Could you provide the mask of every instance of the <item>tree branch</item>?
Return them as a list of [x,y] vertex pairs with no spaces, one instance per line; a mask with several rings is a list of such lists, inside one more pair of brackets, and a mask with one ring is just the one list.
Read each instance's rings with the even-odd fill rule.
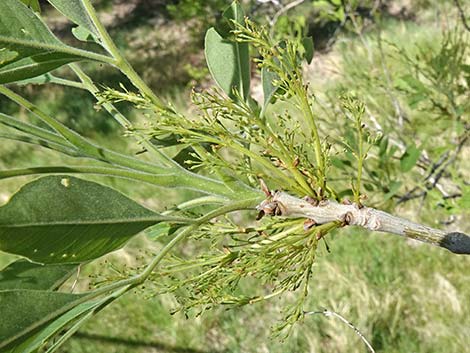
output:
[[465,12],[460,3],[458,0],[454,0],[455,6],[456,6],[458,11],[461,18],[462,23],[464,27],[467,31],[470,31],[470,27],[466,19]]
[[294,0],[281,8],[281,9],[277,11],[273,17],[269,22],[270,26],[273,28],[280,16],[282,15],[291,9],[303,3],[306,0]]
[[314,315],[319,314],[323,315],[327,317],[333,317],[337,318],[351,328],[359,336],[366,346],[371,353],[375,353],[375,351],[371,344],[369,342],[356,326],[355,326],[349,321],[342,316],[335,312],[325,309],[321,311],[312,311],[304,312],[304,315]]
[[445,248],[450,251],[457,254],[470,254],[470,236],[459,232],[448,232],[423,225],[410,221],[370,207],[360,207],[356,204],[341,204],[331,200],[320,201],[317,205],[310,203],[306,200],[295,197],[281,191],[277,191],[272,193],[269,197],[257,206],[257,209],[264,214],[281,216],[289,218],[306,218],[311,220],[317,225],[332,222],[340,222],[344,225],[360,226],[369,230],[395,234]]

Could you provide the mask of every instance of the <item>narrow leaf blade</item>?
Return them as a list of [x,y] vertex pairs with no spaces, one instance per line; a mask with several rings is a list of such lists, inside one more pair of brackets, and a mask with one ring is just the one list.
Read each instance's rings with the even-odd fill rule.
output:
[[0,272],[0,290],[15,289],[56,290],[61,284],[73,274],[77,267],[77,265],[71,264],[57,264],[46,265],[36,264],[22,259],[14,262],[9,265]]
[[37,290],[6,290],[0,292],[0,306],[2,310],[2,318],[9,318],[0,320],[0,349],[14,342],[25,338],[38,328],[66,312],[78,304],[83,295]]
[[261,71],[261,76],[263,91],[264,99],[263,108],[264,110],[273,99],[274,95],[278,88],[273,83],[273,82],[278,76],[274,73],[270,71],[265,68],[264,67]]
[[11,62],[11,63],[0,68],[0,84],[8,83],[32,79],[47,73],[59,67],[69,63],[83,59],[79,57],[61,53],[42,53],[35,55]]
[[402,172],[407,172],[411,170],[416,164],[421,154],[420,148],[419,150],[414,143],[413,145],[408,146],[405,152],[402,156],[400,160],[400,168]]
[[88,15],[87,11],[81,0],[48,0],[53,6],[65,16],[77,25],[81,26],[87,30],[91,33],[96,37],[99,37],[98,31],[92,21]]
[[39,0],[21,0],[22,2],[36,12],[40,12],[41,10],[39,2]]
[[304,37],[302,40],[302,44],[304,48],[305,51],[304,54],[305,59],[309,65],[312,62],[314,54],[314,47],[313,38],[311,37]]
[[89,314],[92,314],[94,309],[98,306],[102,304],[103,300],[96,300],[79,304],[70,310],[54,320],[38,333],[33,335],[18,345],[8,351],[8,353],[26,353],[35,352],[39,349],[49,340],[55,336],[66,327],[78,319]]
[[7,353],[29,353],[36,352],[40,349],[49,341],[66,330],[66,332],[48,348],[47,352],[53,351],[65,342],[68,336],[74,332],[80,327],[97,311],[124,293],[128,289],[124,287],[99,299],[83,302],[81,304],[81,298],[77,296],[78,300],[71,304],[76,304],[70,309],[62,314],[58,315],[42,327],[39,332],[35,330],[26,334],[9,346]]
[[12,53],[9,54],[8,60],[0,60],[0,83],[9,83],[38,76],[68,63],[89,58],[88,52],[85,56],[85,51],[79,52],[61,42],[47,27],[38,15],[30,8],[18,0],[1,0],[0,5],[0,50],[5,51],[15,52],[14,58]]

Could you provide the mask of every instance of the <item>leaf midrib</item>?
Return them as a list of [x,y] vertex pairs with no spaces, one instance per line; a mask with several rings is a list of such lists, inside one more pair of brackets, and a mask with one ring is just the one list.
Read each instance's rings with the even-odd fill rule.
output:
[[64,226],[75,225],[94,225],[117,224],[133,223],[156,222],[163,222],[188,223],[192,219],[186,219],[177,217],[173,218],[170,218],[166,216],[152,216],[148,217],[126,218],[112,219],[114,218],[108,218],[100,220],[89,220],[79,221],[69,220],[71,221],[43,222],[17,223],[15,224],[0,224],[0,228],[19,228],[23,227],[46,226],[59,226],[66,225]]
[[[236,58],[238,69],[238,77],[240,84],[240,94],[243,99],[243,100],[247,100],[247,97],[245,97],[245,84],[243,74],[243,70],[241,62],[240,53],[240,45],[242,44],[236,41],[235,40]],[[235,21],[238,21],[238,14],[239,16],[238,10],[238,6],[234,6],[234,13]]]
[[[70,61],[72,59],[70,58],[62,58],[60,59],[55,59],[51,60],[49,59],[45,61],[29,63],[30,64],[18,66],[10,69],[8,69],[0,68],[0,74],[8,74],[13,73],[17,71],[22,71],[29,68],[33,68],[44,64],[48,64],[58,62],[66,61]],[[31,58],[33,57],[28,57]]]
[[[0,35],[0,43],[15,44],[37,49],[48,50],[52,52],[58,52],[66,54],[73,55],[80,57],[92,59],[108,63],[114,62],[114,59],[110,57],[105,55],[76,48],[71,47],[67,45],[61,43],[60,45],[36,41],[17,39]],[[43,54],[48,54],[46,53],[40,53]],[[27,57],[32,57],[30,56],[24,56]]]
[[[42,319],[30,325],[21,331],[10,337],[0,341],[0,350],[9,344],[19,339],[29,332],[42,325],[48,322],[71,309],[79,304],[85,302],[89,296],[80,294],[75,294],[77,299],[51,312]],[[3,290],[0,292],[16,291],[21,292],[19,291],[37,292],[42,291],[40,290],[11,289],[13,290]]]

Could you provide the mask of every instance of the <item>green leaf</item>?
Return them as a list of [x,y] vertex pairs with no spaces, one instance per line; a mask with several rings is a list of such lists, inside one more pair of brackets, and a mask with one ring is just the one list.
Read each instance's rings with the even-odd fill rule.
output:
[[79,60],[76,56],[72,58],[70,55],[61,53],[44,53],[21,59],[2,67],[0,66],[0,83],[7,83],[25,80],[39,76],[71,62]]
[[330,160],[332,166],[340,170],[347,170],[351,165],[350,161],[346,160],[342,160],[341,158],[335,157],[331,157]]
[[53,6],[65,16],[73,22],[78,25],[82,27],[92,34],[97,38],[99,38],[98,32],[93,22],[90,18],[82,1],[80,0],[48,0]]
[[58,78],[50,73],[46,73],[35,77],[24,80],[18,81],[14,84],[19,85],[40,84],[38,85],[49,83],[56,83]]
[[182,142],[180,142],[181,136],[176,134],[170,133],[172,134],[164,135],[166,136],[153,137],[150,141],[154,146],[161,147],[169,147],[177,145],[178,145]]
[[397,88],[404,90],[410,91],[414,91],[418,93],[426,93],[429,91],[427,88],[420,80],[409,74],[405,75],[404,75],[399,78],[396,84]]
[[402,182],[400,181],[393,181],[390,183],[389,190],[384,196],[384,201],[388,200],[394,196],[399,190],[402,184]]
[[33,332],[23,337],[10,345],[7,353],[29,353],[36,352],[43,347],[52,339],[57,335],[61,334],[60,338],[54,341],[53,345],[48,345],[47,352],[54,351],[65,342],[68,336],[78,329],[96,312],[106,305],[126,292],[127,288],[124,287],[100,299],[87,301],[82,303],[78,302],[76,306],[50,321],[37,333]]
[[400,168],[402,172],[407,172],[411,170],[416,164],[421,154],[420,148],[419,150],[414,143],[412,145],[408,146],[405,152],[400,159]]
[[76,38],[81,41],[90,42],[96,42],[96,40],[93,34],[83,26],[78,26],[73,28],[72,29],[72,33],[74,36]]
[[3,49],[0,49],[0,65],[4,64],[13,60],[18,56],[18,52],[9,50],[5,48],[1,48]]
[[410,107],[414,109],[418,107],[418,104],[429,99],[429,95],[427,93],[423,93],[415,94],[409,93],[408,96],[407,102]]
[[86,59],[90,59],[108,62],[113,61],[109,57],[99,54],[70,47],[66,45],[56,38],[38,16],[28,7],[18,0],[2,0],[0,3],[0,49],[4,50],[13,51],[17,53],[13,59],[0,63],[0,84],[13,82],[38,76],[71,62]]
[[23,3],[32,9],[36,12],[41,12],[40,3],[39,5],[39,0],[21,0]]
[[302,40],[302,44],[304,48],[305,52],[304,55],[305,59],[309,65],[312,62],[314,53],[314,47],[313,38],[311,37],[304,37]]
[[457,204],[464,210],[469,210],[470,208],[470,186],[464,185],[462,187],[462,196],[458,199]]
[[77,267],[77,265],[71,264],[54,264],[46,265],[36,264],[22,259],[14,262],[9,265],[0,272],[0,290],[13,289],[21,289],[52,290],[56,289],[67,279],[73,274]]
[[14,342],[24,339],[41,326],[61,315],[77,305],[78,305],[83,295],[72,294],[39,290],[22,290],[17,289],[0,291],[0,303],[2,318],[0,321],[0,349],[4,348]]
[[24,256],[36,262],[45,263],[76,263],[91,260],[122,247],[130,238],[144,229],[159,222],[157,214],[141,206],[115,190],[96,183],[68,176],[48,176],[36,180],[22,187],[0,211],[0,250]]
[[79,318],[86,315],[91,312],[99,305],[102,303],[102,300],[86,302],[78,305],[53,321],[38,333],[28,338],[18,345],[8,350],[7,353],[27,353],[34,352],[43,346],[46,342],[59,333],[67,326]]
[[263,110],[265,110],[267,106],[273,99],[274,95],[278,88],[279,87],[277,87],[273,85],[273,81],[278,78],[277,74],[274,73],[270,71],[265,68],[262,68],[261,73],[261,77],[264,97],[263,108]]
[[232,20],[240,24],[244,23],[244,13],[243,9],[238,1],[233,1],[229,7],[223,12],[223,17],[228,20]]
[[388,147],[389,143],[389,139],[388,136],[385,136],[381,138],[379,144],[379,155],[380,159],[386,159],[386,154]]
[[[210,72],[215,81],[226,94],[233,99],[236,97],[234,90],[238,91],[242,99],[247,100],[249,95],[250,85],[250,63],[249,52],[247,43],[239,43],[230,38],[230,34],[223,31],[218,32],[215,28],[210,28],[207,32],[205,38],[205,55],[207,64]],[[225,19],[234,21],[239,23],[243,23],[244,17],[242,9],[238,2],[233,2],[223,15]]]
[[173,227],[170,223],[164,222],[162,222],[152,227],[145,230],[144,234],[149,238],[154,241],[159,239],[170,234],[171,234]]

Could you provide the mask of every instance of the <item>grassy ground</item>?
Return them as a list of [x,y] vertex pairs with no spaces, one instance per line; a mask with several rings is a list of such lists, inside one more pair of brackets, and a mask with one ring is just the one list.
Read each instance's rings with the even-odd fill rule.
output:
[[[352,322],[370,341],[377,352],[465,352],[468,347],[470,322],[469,305],[470,290],[468,269],[470,261],[467,257],[452,256],[448,252],[423,245],[412,244],[393,236],[371,235],[352,231],[347,234],[343,232],[330,240],[331,253],[321,251],[310,290],[310,296],[306,307],[314,311],[326,308],[337,312]],[[256,352],[366,352],[365,347],[356,334],[340,320],[319,315],[306,317],[304,321],[297,325],[292,335],[284,343],[270,336],[270,328],[281,316],[280,309],[289,303],[289,298],[276,299],[255,305],[227,311],[222,308],[205,314],[201,317],[185,319],[181,314],[170,315],[169,309],[177,305],[172,297],[145,298],[148,292],[134,294],[130,293],[105,310],[88,324],[63,348],[62,352],[78,353],[87,352]],[[135,251],[113,255],[124,262],[133,263]],[[145,245],[148,241],[140,239],[133,244]],[[107,268],[107,264],[95,265],[104,272]],[[244,291],[251,292],[253,288],[244,287]]]
[[[313,311],[327,309],[337,312],[353,323],[371,343],[377,352],[449,353],[468,352],[470,339],[470,258],[451,254],[443,250],[407,241],[394,236],[373,234],[352,230],[348,232],[342,231],[329,239],[330,254],[324,248],[320,250],[306,307]],[[170,310],[177,305],[172,296],[151,297],[151,287],[126,295],[94,317],[61,349],[61,353],[88,353],[166,352],[170,353],[237,352],[243,353],[266,352],[334,352],[365,352],[366,348],[354,331],[337,319],[320,315],[307,316],[304,321],[296,326],[291,336],[284,341],[270,337],[270,329],[282,315],[281,309],[290,303],[288,296],[232,310],[220,308],[198,317],[185,318],[181,313],[171,315]],[[369,66],[366,60],[360,60],[363,43],[357,37],[337,43],[327,58],[337,64],[326,69],[341,72],[327,80],[328,70],[312,75],[314,89],[320,91],[335,85],[345,73]],[[84,268],[80,274],[79,287],[87,288],[90,274],[103,273],[112,275],[111,263],[120,268],[137,265],[150,252],[158,251],[160,245],[140,236],[122,250]],[[50,159],[51,155],[34,149],[2,142],[2,166],[39,165]],[[393,20],[387,24],[384,36],[402,41],[411,36],[428,40],[433,31],[425,26]],[[141,186],[136,187],[121,181],[106,180],[112,185],[153,208],[160,208],[159,189]],[[2,181],[0,195],[4,202],[25,179]],[[242,290],[249,293],[265,291],[269,288],[258,288],[256,283],[245,283]],[[417,216],[413,209],[415,205],[405,205],[400,210],[413,218]],[[104,140],[115,146],[119,132],[111,132]],[[9,256],[0,254],[0,267],[13,259]],[[435,19],[427,13],[421,20],[430,25]],[[353,62],[344,61],[350,50],[358,50],[349,56],[357,59]],[[460,230],[466,231],[470,229],[461,216]],[[136,147],[120,144],[119,148],[132,150]],[[92,115],[92,108],[86,106],[87,117]],[[460,168],[469,170],[468,159]],[[64,290],[70,289],[73,279],[65,285]],[[83,122],[83,130],[90,130]],[[176,202],[176,191],[172,196]]]

